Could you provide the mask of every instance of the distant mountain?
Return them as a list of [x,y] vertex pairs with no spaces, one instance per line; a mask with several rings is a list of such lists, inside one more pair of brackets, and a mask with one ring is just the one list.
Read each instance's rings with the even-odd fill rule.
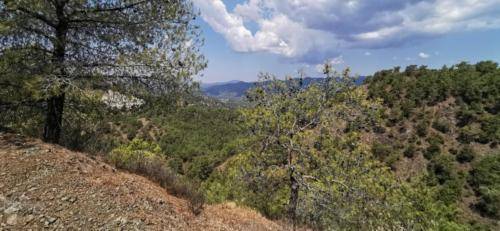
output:
[[243,81],[237,80],[230,80],[232,81],[223,82],[207,83],[201,83],[201,88],[203,89],[217,86],[221,85],[237,83],[241,82]]
[[237,99],[243,97],[248,90],[252,88],[255,84],[254,82],[234,81],[229,81],[231,82],[208,84],[209,85],[202,84],[201,88],[204,93],[209,96],[221,99]]
[[[223,82],[217,83],[201,84],[201,89],[206,95],[220,99],[227,100],[238,100],[245,96],[246,92],[253,87],[254,87],[257,82],[247,82],[235,80],[236,81]],[[318,78],[308,77],[303,79],[303,84],[306,86],[311,85],[309,84],[320,82],[324,80],[324,78]],[[356,81],[356,85],[361,85],[367,77],[359,77]]]

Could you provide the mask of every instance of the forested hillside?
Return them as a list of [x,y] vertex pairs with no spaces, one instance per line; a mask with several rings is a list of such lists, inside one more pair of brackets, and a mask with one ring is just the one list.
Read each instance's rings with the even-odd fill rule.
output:
[[371,149],[377,157],[388,165],[403,179],[414,177],[423,172],[427,172],[426,183],[429,187],[435,187],[439,192],[438,199],[446,204],[457,205],[461,210],[462,216],[467,219],[487,222],[487,218],[494,220],[499,219],[498,168],[498,161],[500,157],[500,117],[498,113],[500,106],[500,75],[497,63],[486,61],[474,65],[463,63],[437,70],[429,69],[425,67],[409,66],[403,72],[398,68],[378,72],[368,82],[370,98],[382,98],[386,109],[383,122],[372,134],[375,138]]
[[[499,116],[499,69],[494,62],[482,62],[475,65],[463,63],[437,70],[411,66],[402,71],[398,68],[378,72],[367,80],[365,85],[357,86],[350,80],[348,71],[342,74],[327,71],[327,82],[302,88],[299,80],[280,81],[269,75],[263,75],[262,83],[248,94],[246,106],[234,109],[201,96],[197,93],[184,97],[183,104],[173,105],[167,101],[146,97],[146,104],[132,109],[117,109],[98,102],[83,104],[97,113],[67,125],[61,143],[70,148],[104,156],[117,166],[139,173],[168,184],[173,194],[192,200],[194,212],[202,208],[204,203],[220,203],[231,201],[254,208],[271,219],[289,219],[298,226],[307,226],[325,229],[332,227],[357,230],[372,227],[412,227],[416,229],[459,229],[496,230],[499,216]],[[2,126],[9,131],[38,136],[40,127],[36,122],[41,115],[26,107],[2,112]],[[169,176],[158,175],[158,168],[166,168]],[[68,111],[66,115],[68,119],[78,115]],[[158,164],[149,166],[149,159]],[[297,203],[291,211],[291,203]]]
[[[292,229],[333,230],[500,230],[500,69],[497,63],[488,61],[471,64],[465,62],[439,69],[415,66],[378,71],[361,83],[349,70],[335,71],[332,62],[324,62],[322,79],[304,78],[303,74],[284,79],[269,73],[260,74],[258,82],[238,87],[239,101],[224,102],[205,95],[195,79],[208,63],[200,51],[203,41],[199,27],[194,24],[198,15],[190,1],[149,0],[131,3],[127,1],[0,1],[0,131],[7,137],[31,137],[103,160],[116,168],[146,177],[172,195],[185,199],[192,216],[203,216],[205,210],[229,203],[256,210],[264,216]],[[12,150],[25,145],[22,140],[3,142]],[[21,163],[21,157],[12,151],[1,153]],[[65,180],[60,187],[72,187]],[[216,94],[225,93],[218,85]],[[55,155],[48,151],[40,155]]]

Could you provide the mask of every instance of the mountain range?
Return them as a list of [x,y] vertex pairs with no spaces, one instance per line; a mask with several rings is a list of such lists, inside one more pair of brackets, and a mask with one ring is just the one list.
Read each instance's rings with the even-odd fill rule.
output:
[[[218,99],[229,100],[238,100],[245,96],[246,92],[250,89],[255,86],[257,82],[248,82],[236,80],[231,81],[214,83],[201,83],[201,90],[208,96],[213,97]],[[304,86],[307,86],[313,83],[321,82],[325,78],[311,77],[307,77],[303,79]],[[356,85],[361,85],[367,77],[361,76],[356,79]]]

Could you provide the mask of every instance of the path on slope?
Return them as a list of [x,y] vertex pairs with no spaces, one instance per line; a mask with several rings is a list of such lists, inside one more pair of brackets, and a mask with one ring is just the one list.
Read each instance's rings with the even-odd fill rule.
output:
[[81,153],[73,152],[55,145],[46,144],[34,139],[26,139],[16,135],[0,133],[0,230],[38,230],[42,229],[57,230],[204,230],[286,230],[279,225],[266,219],[256,212],[248,209],[240,208],[231,203],[207,206],[201,215],[195,217],[189,210],[186,201],[167,194],[165,190],[143,177],[117,170],[101,161]]

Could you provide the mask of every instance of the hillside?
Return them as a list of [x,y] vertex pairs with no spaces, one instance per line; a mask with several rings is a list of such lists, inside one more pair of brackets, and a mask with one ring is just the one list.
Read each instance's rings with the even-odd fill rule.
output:
[[[496,167],[488,166],[488,162],[497,163],[500,156],[500,118],[498,112],[500,105],[498,90],[500,86],[497,63],[485,61],[472,65],[463,62],[455,66],[435,70],[424,67],[410,66],[403,71],[398,68],[378,72],[367,81],[370,97],[382,99],[385,111],[382,123],[366,135],[366,139],[371,141],[373,154],[393,170],[398,177],[405,180],[415,178],[426,172],[425,182],[430,187],[434,187],[439,191],[438,201],[458,207],[460,219],[473,224],[487,224],[493,231],[498,228],[498,211],[500,199],[497,189],[499,182],[497,177],[500,172]],[[490,175],[484,176],[476,173],[483,169]]]
[[98,158],[92,158],[82,153],[73,152],[58,146],[46,144],[34,139],[28,139],[15,135],[0,133],[0,230],[43,229],[65,229],[76,230],[80,228],[95,230],[113,230],[117,229],[134,230],[285,230],[282,226],[266,219],[252,210],[240,208],[231,203],[207,206],[199,216],[194,216],[188,208],[186,201],[169,195],[162,188],[143,177],[120,171],[104,163]]

